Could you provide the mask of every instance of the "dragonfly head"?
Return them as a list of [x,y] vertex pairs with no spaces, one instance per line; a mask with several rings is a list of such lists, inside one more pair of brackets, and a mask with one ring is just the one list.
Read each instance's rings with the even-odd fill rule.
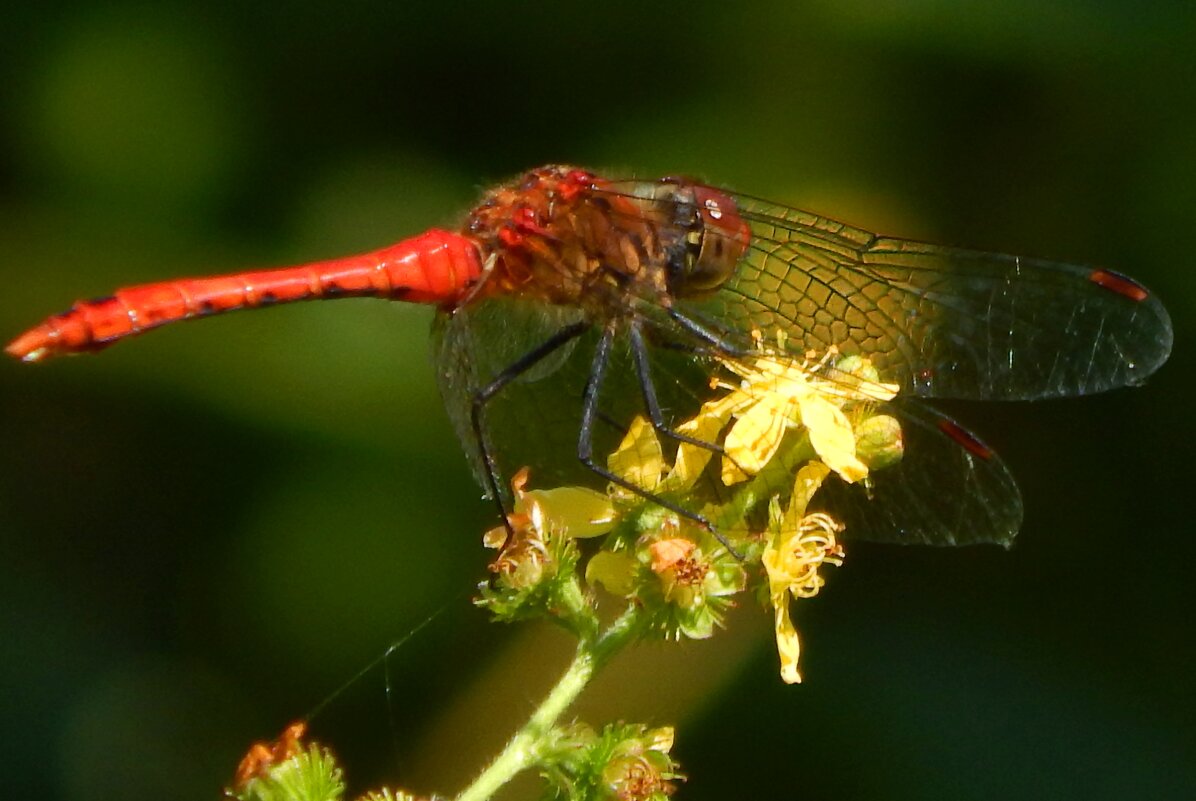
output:
[[684,234],[668,247],[668,274],[670,291],[680,297],[705,294],[721,287],[733,274],[750,241],[750,228],[740,215],[734,199],[724,192],[683,179],[670,178],[662,182],[669,186],[668,200],[671,206],[672,229]]

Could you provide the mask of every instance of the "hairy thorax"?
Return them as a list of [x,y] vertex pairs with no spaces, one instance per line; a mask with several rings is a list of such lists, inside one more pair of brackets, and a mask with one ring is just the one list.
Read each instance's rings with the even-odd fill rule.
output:
[[467,220],[465,232],[478,242],[489,270],[477,295],[512,294],[581,308],[593,320],[609,319],[625,313],[639,300],[667,306],[674,297],[692,296],[716,290],[730,276],[746,247],[749,233],[729,196],[680,178],[657,181],[608,181],[583,170],[563,165],[538,168],[489,192]]

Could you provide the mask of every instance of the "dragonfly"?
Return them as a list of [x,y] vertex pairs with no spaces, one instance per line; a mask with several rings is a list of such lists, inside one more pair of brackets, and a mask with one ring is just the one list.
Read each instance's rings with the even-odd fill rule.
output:
[[[72,307],[18,336],[6,349],[25,362],[95,350],[171,322],[301,300],[368,297],[436,305],[432,359],[445,406],[479,483],[502,511],[511,507],[508,478],[527,465],[541,483],[619,486],[701,524],[710,522],[682,498],[657,495],[609,469],[601,455],[613,452],[636,416],[646,416],[661,439],[726,454],[717,436],[706,440],[679,431],[709,400],[713,373],[752,359],[763,336],[774,342],[773,357],[804,363],[818,353],[863,356],[897,395],[877,404],[900,422],[903,456],[864,482],[829,481],[817,495],[853,538],[910,545],[1011,544],[1023,520],[1021,495],[1005,463],[975,435],[925,401],[937,399],[1012,401],[1086,395],[1141,383],[1168,358],[1173,338],[1170,318],[1160,301],[1142,284],[1113,270],[941,246],[878,235],[832,219],[683,178],[614,179],[562,164],[532,170],[486,192],[457,232],[435,229],[365,254],[296,266],[132,286]],[[703,478],[715,494],[728,492],[713,474]]]

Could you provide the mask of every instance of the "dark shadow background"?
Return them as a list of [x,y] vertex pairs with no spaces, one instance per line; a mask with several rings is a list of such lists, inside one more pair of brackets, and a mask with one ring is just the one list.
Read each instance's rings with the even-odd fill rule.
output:
[[[1025,492],[1027,519],[1016,548],[942,551],[856,546],[819,600],[800,607],[806,685],[781,685],[763,611],[736,623],[760,628],[753,647],[710,644],[686,671],[633,670],[623,686],[677,686],[720,670],[722,691],[691,700],[687,720],[644,705],[638,718],[677,724],[688,798],[1196,798],[1191,490],[1193,234],[1196,190],[1196,11],[1174,3],[865,3],[442,3],[87,3],[63,1],[7,7],[0,63],[0,321],[5,337],[80,298],[138,281],[320,258],[378,246],[436,224],[453,225],[484,185],[540,163],[563,160],[623,174],[689,174],[897,235],[1114,267],[1141,279],[1166,299],[1176,326],[1175,358],[1144,389],[1064,402],[950,407],[1008,458]],[[437,608],[445,614],[318,714],[314,729],[344,756],[357,787],[389,780],[422,792],[454,793],[481,764],[419,745],[447,708],[518,634],[490,625],[465,600],[487,561],[478,536],[494,519],[469,477],[437,399],[425,347],[430,312],[368,300],[240,314],[167,330],[102,355],[30,367],[0,364],[1,721],[8,797],[58,799],[213,798],[250,741],[274,735]],[[557,670],[532,654],[505,674],[498,713],[476,713],[456,738],[502,740],[530,710],[533,676]]]

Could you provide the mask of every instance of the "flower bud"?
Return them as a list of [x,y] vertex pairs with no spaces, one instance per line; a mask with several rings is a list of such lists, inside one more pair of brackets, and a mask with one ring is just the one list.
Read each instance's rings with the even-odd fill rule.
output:
[[870,360],[859,355],[849,355],[839,360],[835,366],[836,370],[842,373],[854,376],[870,383],[878,383],[880,379],[878,371],[873,365]]
[[904,446],[901,425],[897,419],[888,415],[873,415],[863,420],[855,427],[856,447],[856,456],[871,470],[878,470],[895,464],[901,460]]

